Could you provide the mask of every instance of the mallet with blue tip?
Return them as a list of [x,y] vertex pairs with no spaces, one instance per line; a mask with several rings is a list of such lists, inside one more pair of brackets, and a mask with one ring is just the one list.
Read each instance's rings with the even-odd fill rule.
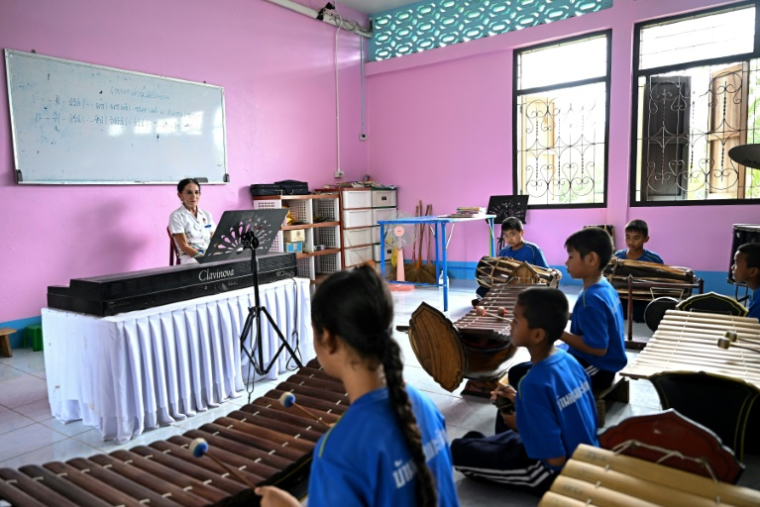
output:
[[318,417],[314,414],[305,408],[296,403],[296,397],[293,393],[287,392],[279,396],[279,401],[285,408],[289,408],[294,406],[324,426],[329,427],[330,425],[324,422]]
[[211,454],[208,454],[209,446],[208,442],[202,438],[196,438],[189,444],[189,449],[195,458],[202,458],[204,455],[210,458],[220,466],[236,477],[253,490],[255,490],[256,486],[252,484],[236,469],[227,465]]

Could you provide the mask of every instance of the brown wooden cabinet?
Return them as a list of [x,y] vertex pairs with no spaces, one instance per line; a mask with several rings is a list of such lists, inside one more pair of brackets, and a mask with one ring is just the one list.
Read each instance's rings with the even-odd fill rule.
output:
[[283,231],[296,230],[304,230],[303,252],[297,254],[298,276],[311,279],[312,283],[317,283],[323,278],[343,268],[341,230],[340,196],[337,192],[305,195],[296,195],[258,196],[253,198],[253,209],[273,209],[288,208],[296,223],[289,225],[283,225],[269,252],[285,252]]

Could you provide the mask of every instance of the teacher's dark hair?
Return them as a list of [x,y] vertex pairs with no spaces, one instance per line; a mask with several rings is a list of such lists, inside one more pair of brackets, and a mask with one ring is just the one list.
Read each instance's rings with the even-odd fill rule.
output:
[[201,186],[201,185],[197,179],[193,178],[185,178],[180,181],[177,186],[178,193],[182,193],[187,185],[191,183],[193,183],[197,185],[200,192]]
[[403,379],[403,365],[398,344],[392,336],[393,312],[393,301],[387,285],[371,266],[363,266],[352,270],[341,271],[332,275],[320,284],[312,300],[312,325],[320,337],[325,329],[333,336],[338,337],[358,353],[370,368],[383,366],[391,405],[417,471],[416,492],[416,506],[431,507],[437,505],[435,481],[426,461],[422,443],[422,437]]

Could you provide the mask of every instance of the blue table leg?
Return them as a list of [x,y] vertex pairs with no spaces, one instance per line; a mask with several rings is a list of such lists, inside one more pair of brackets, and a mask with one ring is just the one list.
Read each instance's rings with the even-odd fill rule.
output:
[[439,235],[439,228],[437,224],[434,224],[433,230],[435,242],[435,272],[436,276],[435,285],[439,287],[439,283],[441,272],[440,250]]
[[490,254],[491,258],[496,256],[495,247],[494,220],[494,219],[489,217],[488,221],[490,232]]
[[446,233],[446,226],[445,222],[440,223],[441,235],[442,263],[443,287],[444,313],[448,313],[448,287],[447,264],[447,256]]
[[381,272],[381,276],[384,280],[386,276],[385,269],[385,264],[384,231],[384,225],[380,223],[380,254]]

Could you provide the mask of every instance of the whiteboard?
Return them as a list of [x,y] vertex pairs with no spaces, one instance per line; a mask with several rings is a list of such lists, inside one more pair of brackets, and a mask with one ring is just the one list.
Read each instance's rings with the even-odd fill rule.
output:
[[176,183],[185,177],[204,178],[210,183],[229,182],[227,174],[224,91],[222,87],[139,73],[6,49],[5,56],[16,174],[16,182],[24,184],[127,184]]

